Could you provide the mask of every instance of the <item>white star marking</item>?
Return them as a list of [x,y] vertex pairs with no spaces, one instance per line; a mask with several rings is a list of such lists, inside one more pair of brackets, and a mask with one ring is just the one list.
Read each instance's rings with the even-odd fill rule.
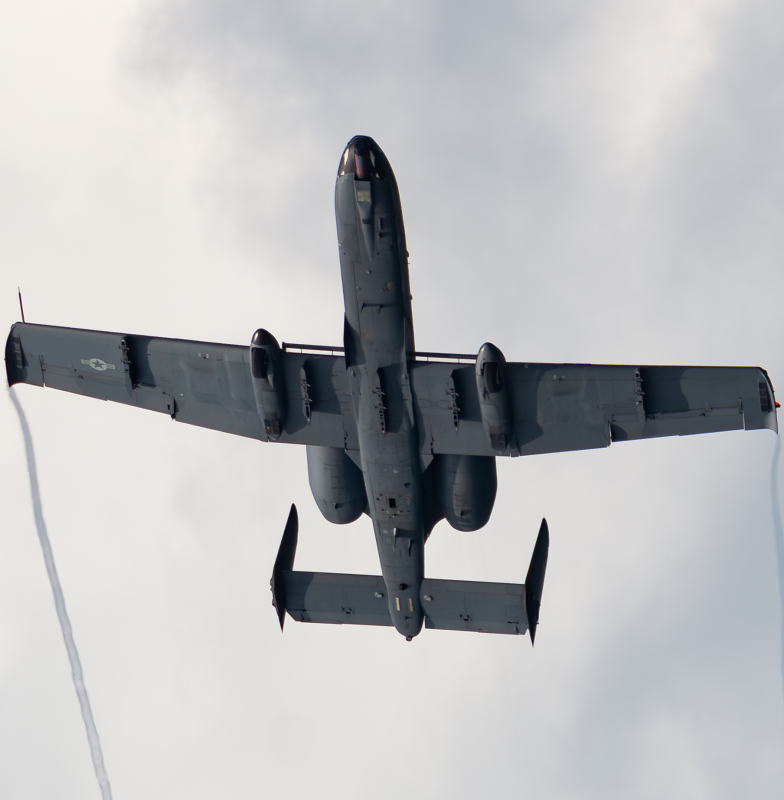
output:
[[82,364],[88,365],[92,368],[97,371],[105,371],[108,369],[115,369],[115,365],[106,362],[98,358],[94,358],[90,359],[81,359]]

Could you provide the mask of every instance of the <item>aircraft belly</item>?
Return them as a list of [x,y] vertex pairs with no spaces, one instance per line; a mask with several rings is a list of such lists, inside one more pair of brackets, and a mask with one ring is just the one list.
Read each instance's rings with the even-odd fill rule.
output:
[[[390,370],[382,391],[379,376],[383,368],[373,369],[374,363],[352,368],[357,377],[356,385],[359,396],[357,424],[360,456],[364,477],[370,515],[373,521],[382,572],[386,586],[390,614],[397,631],[406,636],[414,636],[421,630],[423,620],[419,589],[424,575],[424,530],[422,506],[422,480],[416,432],[404,408],[404,397],[400,387],[403,377],[407,378],[404,364]],[[394,421],[394,429],[387,428],[386,419]]]
[[340,177],[336,185],[336,217],[346,320],[361,345],[361,353],[357,354],[356,363],[361,363],[368,350],[374,350],[380,363],[389,363],[389,359],[401,360],[400,352],[413,348],[413,330],[405,244],[396,186],[382,180],[360,181]]
[[419,633],[423,619],[419,590],[424,572],[423,546],[424,540],[421,464],[407,365],[407,349],[413,349],[413,332],[405,245],[397,186],[393,180],[372,179],[361,180],[352,174],[339,177],[336,184],[336,218],[346,318],[345,347],[357,424],[359,458],[364,475],[370,514],[373,520],[392,621],[398,631],[409,637]]

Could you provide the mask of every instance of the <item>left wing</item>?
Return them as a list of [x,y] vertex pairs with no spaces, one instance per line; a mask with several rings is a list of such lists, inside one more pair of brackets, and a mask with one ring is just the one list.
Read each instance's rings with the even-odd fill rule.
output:
[[[511,422],[510,443],[503,455],[527,455],[604,447],[616,441],[733,430],[777,429],[776,408],[772,385],[765,371],[756,367],[640,366],[522,363],[505,363],[505,379]],[[410,364],[422,453],[496,456],[483,427],[474,364],[414,361]]]
[[[248,347],[232,345],[17,323],[12,328],[6,344],[6,367],[9,386],[20,382],[48,387],[164,413],[181,422],[266,441],[252,387]],[[279,442],[356,448],[356,432],[350,388],[347,383],[343,357],[285,352],[281,354],[287,392],[288,413]]]

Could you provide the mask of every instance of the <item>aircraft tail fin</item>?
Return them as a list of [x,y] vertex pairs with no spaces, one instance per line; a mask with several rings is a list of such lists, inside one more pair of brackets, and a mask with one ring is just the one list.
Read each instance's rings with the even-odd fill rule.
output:
[[526,607],[527,619],[532,646],[535,641],[536,629],[538,624],[542,593],[549,548],[549,530],[546,519],[543,518],[532,556],[525,582],[526,592]]
[[285,617],[286,605],[286,585],[283,575],[284,570],[288,571],[292,569],[295,557],[298,538],[298,516],[295,504],[292,504],[273,570],[270,586],[273,598],[272,603],[276,610],[282,632]]

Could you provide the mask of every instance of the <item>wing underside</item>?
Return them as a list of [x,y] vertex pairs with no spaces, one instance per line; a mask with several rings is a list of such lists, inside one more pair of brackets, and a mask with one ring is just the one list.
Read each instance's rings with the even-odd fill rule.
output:
[[[506,363],[506,376],[513,432],[505,455],[528,455],[604,447],[617,441],[734,430],[777,429],[775,398],[767,372],[757,367],[656,366],[521,363]],[[177,421],[266,441],[252,391],[248,348],[241,346],[17,323],[12,328],[5,348],[8,384],[24,383],[45,386],[167,414]],[[311,348],[314,352],[282,352],[288,411],[280,442],[340,447],[354,452],[358,447],[352,389],[340,348]],[[419,354],[409,364],[421,454],[496,455],[483,428],[473,362],[465,364],[466,356],[454,356],[452,361],[419,360]]]
[[[43,386],[168,414],[176,421],[266,441],[252,388],[248,347],[233,345],[16,323],[12,328],[6,345],[6,366],[9,385],[24,383]],[[288,396],[288,414],[281,442],[353,448],[357,447],[352,402],[343,359],[331,355],[295,353],[283,353],[283,365]]]
[[[775,399],[767,373],[758,367],[632,366],[574,364],[508,363],[505,368],[513,429],[506,455],[528,455],[603,447],[617,441],[734,430],[777,429]],[[423,453],[442,453],[496,456],[483,429],[473,364],[425,362],[412,364],[412,382]]]

